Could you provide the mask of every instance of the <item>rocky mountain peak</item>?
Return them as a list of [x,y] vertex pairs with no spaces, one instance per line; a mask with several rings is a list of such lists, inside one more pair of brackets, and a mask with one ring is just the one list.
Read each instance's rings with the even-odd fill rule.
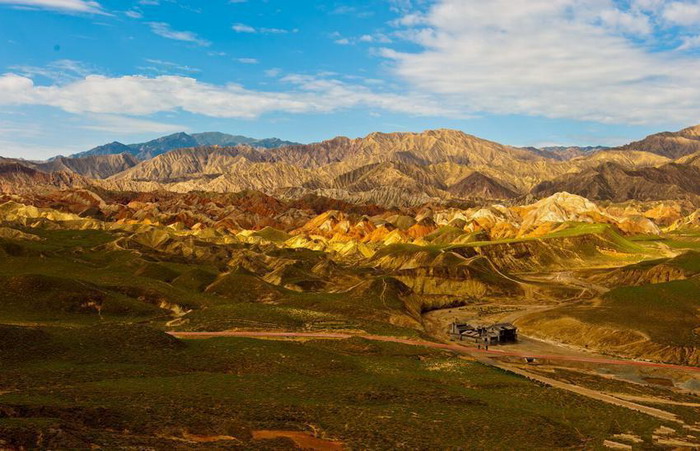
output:
[[687,138],[695,139],[699,139],[700,137],[700,125],[696,125],[696,126],[689,127],[684,129],[677,133]]

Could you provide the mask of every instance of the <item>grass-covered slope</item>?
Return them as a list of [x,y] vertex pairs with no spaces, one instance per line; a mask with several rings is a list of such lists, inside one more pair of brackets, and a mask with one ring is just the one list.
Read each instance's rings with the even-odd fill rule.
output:
[[638,330],[649,337],[654,342],[664,345],[684,347],[696,347],[700,345],[700,337],[695,331],[700,325],[699,311],[700,307],[700,279],[694,278],[687,280],[683,280],[633,287],[623,287],[617,288],[604,295],[599,308],[579,311],[577,317],[586,322],[608,323],[622,329]]
[[700,365],[700,287],[700,279],[697,275],[700,266],[700,253],[690,251],[675,258],[646,262],[625,267],[596,277],[603,283],[607,278],[610,283],[626,283],[630,286],[618,286],[593,301],[557,308],[521,319],[519,323],[525,333],[550,339],[587,347],[602,352],[661,361]]
[[[618,431],[630,431],[649,440],[658,422],[650,417],[542,386],[446,353],[401,345],[370,342],[359,339],[344,341],[279,342],[228,338],[181,342],[142,325],[77,329],[49,328],[31,332],[35,347],[48,349],[41,359],[27,361],[16,358],[6,361],[0,374],[0,399],[0,435],[6,446],[58,448],[125,447],[183,448],[188,447],[291,448],[291,441],[263,442],[252,439],[254,430],[305,431],[344,443],[349,448],[396,449],[465,448],[587,448],[601,446],[603,441]],[[204,437],[216,437],[206,444]]]
[[[424,220],[421,238],[410,244],[361,243],[363,252],[349,252],[359,243],[342,241],[359,229],[351,222],[334,224],[333,235],[317,237],[298,248],[300,235],[271,228],[240,232],[158,223],[157,216],[126,217],[123,222],[88,221],[50,211],[6,220],[0,250],[0,448],[195,448],[283,449],[294,446],[289,440],[261,441],[254,439],[257,430],[301,431],[341,442],[349,449],[500,449],[600,448],[604,440],[621,431],[640,435],[648,446],[660,420],[538,385],[529,381],[444,352],[354,338],[340,341],[277,341],[230,338],[179,341],[165,331],[219,331],[235,329],[277,331],[341,331],[426,339],[422,314],[427,310],[467,303],[538,302],[532,280],[548,281],[514,273],[633,263],[651,257],[655,244],[631,241],[607,225],[571,223],[555,226],[545,237],[479,242],[487,232],[467,232],[455,226],[436,228]],[[690,279],[629,292],[615,289],[598,301],[543,313],[547,323],[564,329],[632,354],[643,348],[618,347],[631,342],[655,352],[697,345],[690,327],[698,307],[690,293],[697,289],[696,260],[691,255],[665,261]],[[675,359],[689,362],[693,354],[685,348]],[[667,359],[668,354],[654,354],[652,358]],[[551,292],[566,292],[557,285]]]

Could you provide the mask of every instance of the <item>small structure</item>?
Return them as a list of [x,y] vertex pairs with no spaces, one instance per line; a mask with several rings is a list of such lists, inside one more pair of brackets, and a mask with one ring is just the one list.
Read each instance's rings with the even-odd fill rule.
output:
[[451,324],[449,333],[451,340],[456,341],[472,341],[479,344],[494,345],[517,342],[517,329],[512,323],[499,323],[488,326],[480,325],[474,325],[456,321]]

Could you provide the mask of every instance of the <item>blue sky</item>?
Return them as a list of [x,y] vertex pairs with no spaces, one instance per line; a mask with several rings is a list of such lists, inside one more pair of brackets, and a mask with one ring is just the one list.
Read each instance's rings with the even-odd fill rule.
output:
[[311,142],[342,135],[357,137],[376,131],[419,131],[432,128],[454,128],[496,141],[516,145],[616,145],[662,130],[673,130],[700,123],[700,3],[696,0],[487,0],[361,0],[357,1],[223,0],[0,0],[0,155],[35,159],[77,152],[109,141],[137,142],[178,131],[212,131]]

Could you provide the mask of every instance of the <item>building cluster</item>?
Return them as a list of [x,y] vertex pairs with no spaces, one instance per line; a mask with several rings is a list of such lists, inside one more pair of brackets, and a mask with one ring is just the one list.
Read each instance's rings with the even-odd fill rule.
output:
[[453,341],[471,341],[478,344],[489,345],[494,345],[517,342],[517,329],[512,323],[499,323],[488,326],[484,325],[474,325],[463,322],[456,321],[451,324],[449,333],[450,337]]

